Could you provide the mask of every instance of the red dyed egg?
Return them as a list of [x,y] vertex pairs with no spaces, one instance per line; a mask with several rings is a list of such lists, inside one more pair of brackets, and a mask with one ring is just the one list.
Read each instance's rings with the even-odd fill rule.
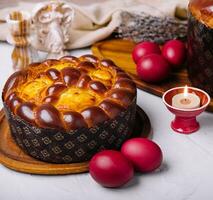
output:
[[111,150],[105,150],[96,154],[91,160],[89,164],[89,171],[94,180],[100,184],[105,187],[119,187],[123,185],[129,181],[133,176],[134,172],[132,164],[124,157],[124,155],[117,151]]
[[152,83],[159,82],[167,78],[170,72],[170,67],[168,63],[165,58],[161,55],[155,54],[151,54],[143,57],[138,61],[137,66],[137,72],[139,77],[144,81]]
[[150,172],[156,169],[161,165],[163,157],[162,152],[159,146],[151,140],[143,138],[134,138],[129,140],[128,140],[122,145],[121,152],[133,165],[136,170],[142,172]]
[[135,63],[137,63],[139,59],[146,55],[154,53],[157,54],[161,54],[161,51],[159,47],[156,43],[145,41],[147,42],[143,42],[136,45],[132,53],[132,57]]
[[184,62],[186,58],[186,48],[184,43],[178,40],[170,40],[164,45],[162,50],[162,54],[172,66],[177,67],[184,63]]

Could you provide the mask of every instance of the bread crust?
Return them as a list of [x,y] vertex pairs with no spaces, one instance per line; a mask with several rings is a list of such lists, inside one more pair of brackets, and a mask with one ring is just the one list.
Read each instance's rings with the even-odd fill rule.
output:
[[24,70],[15,73],[10,76],[5,85],[3,91],[3,101],[13,113],[31,124],[41,128],[48,128],[63,129],[67,131],[85,127],[89,128],[107,120],[115,118],[118,114],[126,109],[136,99],[136,86],[132,79],[122,70],[118,67],[110,60],[100,60],[96,57],[92,55],[85,55],[78,58],[71,56],[67,56],[57,60],[47,60],[41,63],[34,63]]

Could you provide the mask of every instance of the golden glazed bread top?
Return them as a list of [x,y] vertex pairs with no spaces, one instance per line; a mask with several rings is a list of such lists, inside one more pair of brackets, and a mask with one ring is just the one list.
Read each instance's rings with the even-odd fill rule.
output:
[[213,0],[191,0],[189,4],[189,9],[193,16],[199,21],[207,26],[211,28],[213,28]]
[[35,63],[30,65],[27,69],[14,73],[8,80],[5,85],[3,92],[3,100],[14,114],[31,123],[42,128],[56,128],[70,130],[85,127],[91,127],[106,120],[114,118],[121,112],[125,110],[136,98],[136,86],[129,76],[115,65],[111,60],[100,60],[91,55],[85,55],[78,58],[72,56],[64,57],[59,60],[47,60],[42,63]]

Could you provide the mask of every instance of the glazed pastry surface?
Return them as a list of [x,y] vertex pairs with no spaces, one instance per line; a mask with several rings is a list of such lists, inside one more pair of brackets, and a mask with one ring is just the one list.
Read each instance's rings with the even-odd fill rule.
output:
[[213,0],[191,0],[189,4],[189,9],[190,11],[196,19],[210,28],[213,28]]
[[27,69],[14,73],[8,80],[5,85],[3,92],[3,100],[13,113],[18,116],[34,125],[44,128],[56,128],[70,130],[86,127],[87,128],[115,117],[121,112],[125,110],[136,98],[136,86],[129,76],[115,65],[111,60],[100,60],[91,55],[85,55],[78,58],[71,56],[64,57],[59,60],[47,60],[42,63],[35,63],[30,65]]

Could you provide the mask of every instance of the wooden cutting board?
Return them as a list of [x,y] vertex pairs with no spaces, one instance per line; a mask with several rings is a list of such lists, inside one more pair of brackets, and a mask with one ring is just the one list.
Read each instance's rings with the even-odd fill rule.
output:
[[[16,171],[33,174],[45,174],[50,175],[69,174],[73,174],[80,173],[88,171],[88,162],[81,163],[65,164],[55,164],[43,162],[33,158],[20,149],[16,144],[11,136],[7,120],[5,117],[3,109],[0,112],[0,163],[7,167]],[[137,106],[136,122],[132,137],[148,137],[151,132],[151,126],[149,118],[146,114],[141,108]]]
[[[136,66],[132,59],[131,54],[132,51],[135,45],[136,44],[130,41],[118,39],[113,39],[115,40],[107,40],[97,43],[92,46],[92,53],[101,59],[105,58],[110,59],[115,62],[116,66],[117,65],[126,71],[133,79],[137,85],[138,88],[148,92],[150,93],[161,97],[165,91],[166,91],[171,88],[179,86],[183,86],[187,85],[190,86],[191,84],[188,78],[187,71],[184,67],[181,69],[177,71],[173,71],[168,79],[161,83],[157,84],[150,84],[143,81],[139,79],[139,78],[136,74]],[[213,112],[213,99],[211,99],[211,101],[207,109],[208,111]]]

